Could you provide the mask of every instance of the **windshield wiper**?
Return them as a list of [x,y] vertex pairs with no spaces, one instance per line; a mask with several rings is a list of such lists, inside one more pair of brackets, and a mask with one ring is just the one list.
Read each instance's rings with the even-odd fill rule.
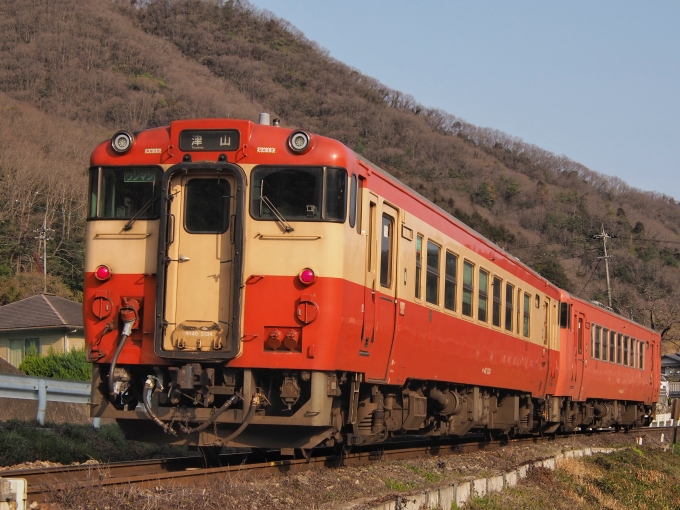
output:
[[155,195],[148,201],[145,204],[126,224],[123,228],[123,231],[127,231],[131,229],[133,224],[150,206],[156,199]]
[[273,213],[277,219],[282,225],[286,233],[294,232],[294,227],[290,226],[286,220],[276,208],[268,197],[261,195],[261,200]]

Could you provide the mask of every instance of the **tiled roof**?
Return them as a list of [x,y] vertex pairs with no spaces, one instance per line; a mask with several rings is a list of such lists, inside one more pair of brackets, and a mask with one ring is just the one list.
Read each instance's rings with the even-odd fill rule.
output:
[[0,307],[0,330],[21,329],[39,327],[62,326],[83,327],[83,319],[82,304],[50,294],[40,294]]

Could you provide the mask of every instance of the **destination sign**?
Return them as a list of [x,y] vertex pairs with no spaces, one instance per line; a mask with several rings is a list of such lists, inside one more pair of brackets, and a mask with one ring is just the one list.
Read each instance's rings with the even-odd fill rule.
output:
[[240,134],[238,130],[185,130],[180,133],[179,142],[180,150],[188,152],[193,151],[234,151],[238,149],[240,144]]

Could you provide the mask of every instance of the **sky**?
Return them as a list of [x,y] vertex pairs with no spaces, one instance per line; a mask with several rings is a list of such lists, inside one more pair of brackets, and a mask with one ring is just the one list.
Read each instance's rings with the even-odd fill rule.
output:
[[559,155],[563,154],[595,171],[619,177],[638,189],[661,192],[680,201],[680,1],[577,0],[563,1],[422,0],[418,2],[375,0],[345,0],[338,2],[315,0],[251,0],[251,4],[285,19],[337,59],[393,89],[412,95],[422,105],[441,109],[472,124],[497,129]]

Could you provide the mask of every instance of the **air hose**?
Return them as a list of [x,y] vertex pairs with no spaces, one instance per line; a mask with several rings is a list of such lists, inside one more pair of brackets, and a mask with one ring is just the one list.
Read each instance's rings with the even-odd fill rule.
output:
[[132,323],[125,323],[122,334],[121,333],[117,348],[114,354],[111,365],[109,370],[108,379],[109,396],[112,403],[117,397],[117,392],[114,391],[114,373],[118,358],[126,341],[130,334],[131,330]]
[[124,346],[126,341],[131,334],[133,325],[138,319],[137,311],[139,307],[138,302],[135,308],[135,302],[137,301],[124,299],[124,306],[121,310],[120,317],[123,323],[123,327],[118,344],[111,363],[108,376],[108,380],[109,398],[113,403],[119,394],[114,389],[114,374],[118,358]]
[[236,394],[229,399],[214,413],[202,424],[194,428],[189,428],[180,423],[179,427],[182,432],[186,434],[189,434],[203,431],[213,423],[217,418],[220,415],[230,407],[234,403],[242,399],[240,395]]
[[222,439],[222,443],[226,445],[230,441],[231,441],[241,434],[250,423],[256,411],[260,404],[261,400],[259,394],[253,396],[251,403],[250,408],[243,421],[239,428],[234,431],[231,435],[226,438]]
[[[177,436],[177,432],[173,429],[171,425],[165,423],[156,416],[152,409],[151,397],[156,385],[156,378],[150,375],[146,381],[144,387],[144,393],[142,401],[146,413],[148,417],[163,429],[165,433]],[[241,395],[235,394],[230,398],[204,423],[194,428],[188,428],[180,423],[179,427],[182,432],[186,434],[190,434],[200,432],[206,429],[213,424],[216,419],[232,405],[242,399]],[[257,409],[261,403],[261,399],[260,394],[255,394],[252,398],[250,408],[243,421],[239,427],[230,435],[221,441],[225,444],[232,440],[241,434],[250,423]]]
[[148,417],[163,429],[165,433],[176,436],[177,434],[175,430],[170,425],[163,422],[152,412],[151,398],[155,385],[155,378],[151,376],[147,378],[147,379],[144,385],[144,393],[142,401],[146,413]]

